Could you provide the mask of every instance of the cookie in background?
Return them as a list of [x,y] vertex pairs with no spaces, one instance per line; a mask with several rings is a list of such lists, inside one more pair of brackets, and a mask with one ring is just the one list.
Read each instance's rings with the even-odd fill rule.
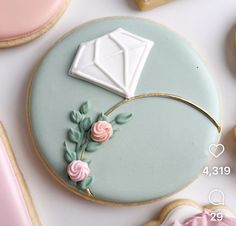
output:
[[23,44],[31,41],[37,38],[45,33],[56,24],[56,23],[61,17],[69,4],[69,0],[33,0],[35,1],[27,0],[16,1],[8,0],[0,0],[0,48],[7,48]]
[[5,226],[40,226],[41,224],[39,220],[36,212],[28,189],[23,176],[18,166],[8,138],[5,130],[2,124],[0,122],[0,204],[0,225]]
[[135,0],[135,1],[138,6],[140,10],[148,10],[152,9],[156,7],[158,7],[162,5],[172,1],[173,0]]
[[182,200],[177,200],[172,202],[168,204],[164,207],[159,215],[158,220],[152,220],[143,226],[236,226],[236,217],[233,213],[227,206],[223,205],[209,205],[203,206],[194,201],[185,199],[180,199]]

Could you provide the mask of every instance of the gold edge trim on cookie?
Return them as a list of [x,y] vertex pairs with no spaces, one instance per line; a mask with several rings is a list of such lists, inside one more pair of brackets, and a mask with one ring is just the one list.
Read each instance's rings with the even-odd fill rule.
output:
[[151,97],[158,97],[171,99],[179,101],[188,105],[192,107],[200,112],[204,115],[214,124],[220,134],[221,132],[221,127],[219,123],[212,117],[210,113],[209,113],[205,110],[199,106],[188,100],[182,97],[176,95],[165,93],[144,93],[146,94],[141,94],[128,99],[125,99],[119,102],[111,108],[104,114],[106,115],[110,115],[113,111],[117,109],[121,106],[131,101],[144,98]]
[[65,2],[64,4],[57,14],[51,20],[51,21],[43,25],[42,26],[31,33],[26,35],[26,34],[23,35],[9,40],[1,41],[0,42],[0,49],[9,48],[21,45],[34,40],[41,36],[51,29],[59,20],[63,15],[68,7],[71,0],[65,0]]
[[21,188],[21,190],[29,215],[33,225],[35,226],[39,226],[43,225],[41,224],[37,213],[29,190],[24,178],[24,177],[19,167],[8,137],[6,130],[5,130],[3,125],[0,120],[0,136],[6,148],[7,154],[12,166],[12,168],[14,172],[18,182]]
[[[183,190],[194,182],[202,174],[200,174],[190,182],[185,186],[177,191],[155,199],[145,201],[133,202],[119,202],[111,201],[95,198],[91,196],[84,192],[80,192],[73,187],[67,184],[48,164],[46,159],[40,151],[40,149],[37,144],[34,138],[33,130],[31,126],[30,113],[30,100],[33,80],[34,80],[36,74],[35,74],[40,64],[43,60],[46,55],[59,43],[75,31],[80,29],[84,27],[97,21],[100,21],[112,19],[132,19],[130,18],[141,19],[147,21],[147,22],[157,24],[163,27],[167,27],[162,24],[150,19],[140,17],[122,16],[113,16],[111,17],[105,17],[97,19],[91,20],[80,25],[63,35],[52,45],[44,55],[39,62],[35,67],[31,75],[28,85],[27,91],[26,112],[26,121],[29,133],[35,152],[41,161],[44,166],[55,180],[65,188],[74,194],[88,201],[91,201],[95,203],[104,205],[113,206],[136,206],[148,204],[158,201],[162,200]],[[220,139],[221,132],[218,137],[218,143]],[[177,32],[169,28],[167,28],[175,33]]]

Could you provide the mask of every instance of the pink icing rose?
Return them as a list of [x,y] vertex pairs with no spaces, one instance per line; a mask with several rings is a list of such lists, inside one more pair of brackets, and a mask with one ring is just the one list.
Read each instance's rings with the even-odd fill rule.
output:
[[76,182],[85,180],[89,175],[90,174],[90,170],[88,165],[87,163],[80,160],[73,160],[67,167],[67,172],[72,181],[74,181]]
[[96,141],[97,142],[102,143],[110,139],[113,134],[113,129],[110,123],[109,123],[105,121],[98,121],[92,125],[91,132],[91,136],[92,140]]
[[175,223],[171,226],[236,226],[236,218],[232,218],[225,216],[224,217],[222,221],[211,221],[212,217],[209,211],[207,210],[204,211],[204,212],[193,217],[184,222],[183,224],[177,221],[175,221]]

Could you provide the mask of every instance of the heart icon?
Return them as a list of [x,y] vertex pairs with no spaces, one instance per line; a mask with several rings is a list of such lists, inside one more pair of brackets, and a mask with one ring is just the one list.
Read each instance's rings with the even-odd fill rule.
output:
[[211,154],[212,155],[216,158],[220,157],[224,152],[225,150],[224,145],[220,144],[211,144],[209,147],[209,151]]

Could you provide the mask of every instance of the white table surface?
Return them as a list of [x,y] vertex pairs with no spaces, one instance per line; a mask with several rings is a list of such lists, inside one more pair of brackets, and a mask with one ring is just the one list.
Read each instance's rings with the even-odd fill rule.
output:
[[[138,11],[132,0],[72,0],[68,9],[57,25],[42,37],[28,44],[15,48],[0,50],[0,119],[4,124],[9,134],[18,162],[27,182],[43,226],[94,226],[139,226],[158,215],[159,209],[168,202],[177,198],[191,198],[204,204],[208,203],[208,193],[215,188],[220,188],[225,194],[226,203],[236,212],[236,141],[232,130],[236,122],[236,54],[233,43],[236,20],[236,0],[178,0],[151,11],[143,12]],[[25,123],[26,87],[34,67],[52,44],[65,33],[78,25],[96,18],[116,15],[138,16],[153,19],[166,25],[186,37],[206,60],[210,68],[221,93],[224,125],[221,143],[225,144],[226,152],[217,160],[212,161],[212,165],[228,165],[232,167],[232,172],[230,176],[222,176],[210,177],[202,176],[186,189],[179,193],[165,200],[155,202],[148,205],[136,207],[107,207],[84,201],[63,188],[49,175],[33,151]]]

